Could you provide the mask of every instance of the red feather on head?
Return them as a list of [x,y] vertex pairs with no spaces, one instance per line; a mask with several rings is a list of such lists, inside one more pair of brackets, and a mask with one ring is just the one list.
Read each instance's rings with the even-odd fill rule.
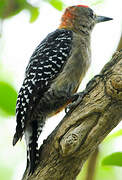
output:
[[59,27],[59,29],[62,28],[70,27],[71,29],[72,25],[72,20],[74,19],[75,15],[75,11],[77,8],[78,7],[90,8],[86,5],[77,5],[75,6],[71,6],[67,8],[66,9],[62,17],[62,20],[60,21],[62,21]]
[[87,5],[77,5],[77,7],[84,7],[89,8]]

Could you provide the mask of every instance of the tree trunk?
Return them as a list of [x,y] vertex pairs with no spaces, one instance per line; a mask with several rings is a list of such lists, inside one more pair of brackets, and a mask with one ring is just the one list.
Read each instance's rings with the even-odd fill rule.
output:
[[88,157],[98,146],[103,140],[111,131],[115,127],[116,127],[122,118],[122,51],[115,53],[111,61],[106,64],[99,75],[94,77],[87,85],[85,91],[87,93],[83,98],[81,102],[73,111],[69,111],[67,115],[63,119],[57,127],[51,134],[44,142],[40,149],[40,162],[36,170],[32,176],[27,176],[27,169],[25,172],[22,180],[75,180],[82,167],[84,163]]

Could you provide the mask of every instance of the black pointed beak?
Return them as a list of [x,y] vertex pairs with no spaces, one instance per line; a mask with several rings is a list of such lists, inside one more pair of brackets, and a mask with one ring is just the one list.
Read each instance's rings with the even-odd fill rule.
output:
[[96,19],[96,23],[98,23],[106,21],[113,20],[113,18],[111,18],[103,16],[97,16]]

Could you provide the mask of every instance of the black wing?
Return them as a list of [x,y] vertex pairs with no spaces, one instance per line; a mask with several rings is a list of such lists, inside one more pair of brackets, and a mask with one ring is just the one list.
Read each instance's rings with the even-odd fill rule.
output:
[[12,143],[15,144],[22,135],[24,128],[26,125],[26,120],[29,113],[38,100],[43,94],[43,93],[47,91],[49,87],[52,80],[55,79],[62,70],[69,57],[71,53],[72,44],[72,40],[73,36],[72,35],[72,31],[63,29],[57,29],[57,30],[49,34],[39,45],[35,50],[31,57],[25,73],[25,78],[23,84],[21,88],[18,96],[16,109],[17,127],[16,129],[18,133],[16,134],[16,138],[15,142]]

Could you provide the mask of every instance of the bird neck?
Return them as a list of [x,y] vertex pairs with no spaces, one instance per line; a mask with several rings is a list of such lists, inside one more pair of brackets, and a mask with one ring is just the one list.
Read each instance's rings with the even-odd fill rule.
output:
[[90,37],[91,32],[85,27],[85,28],[79,25],[76,21],[72,19],[73,20],[66,19],[62,21],[58,28],[61,29],[65,29],[70,30],[83,36],[83,35],[89,37]]

